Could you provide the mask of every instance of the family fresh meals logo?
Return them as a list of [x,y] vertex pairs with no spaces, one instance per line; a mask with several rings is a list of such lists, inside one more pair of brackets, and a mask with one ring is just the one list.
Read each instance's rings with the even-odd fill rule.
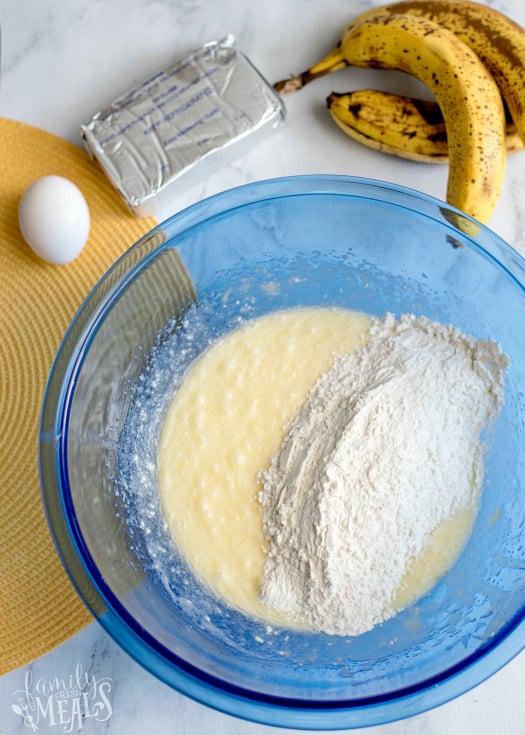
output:
[[66,733],[76,732],[82,729],[85,722],[91,720],[102,722],[108,721],[112,714],[111,695],[113,680],[109,677],[98,678],[83,671],[82,665],[78,664],[73,674],[66,678],[56,678],[49,680],[34,678],[30,670],[25,673],[24,688],[14,692],[14,701],[11,707],[14,714],[22,718],[23,724],[34,732],[44,726],[49,727],[56,726]]

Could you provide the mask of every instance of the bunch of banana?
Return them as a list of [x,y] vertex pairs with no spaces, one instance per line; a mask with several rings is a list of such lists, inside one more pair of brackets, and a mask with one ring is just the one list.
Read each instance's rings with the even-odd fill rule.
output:
[[[499,197],[503,181],[507,145],[503,97],[521,140],[525,142],[525,30],[500,13],[478,2],[446,0],[405,0],[373,9],[357,17],[345,30],[337,47],[326,57],[300,75],[276,84],[275,88],[282,94],[297,90],[316,78],[349,66],[402,70],[418,78],[430,88],[443,115],[447,138],[449,169],[446,201],[483,222],[488,220]],[[353,129],[346,121],[343,127],[346,133]],[[337,123],[346,120],[337,115]]]
[[[349,136],[372,149],[414,161],[430,163],[448,163],[448,144],[445,122],[438,104],[434,100],[419,99],[371,89],[361,89],[352,92],[344,93],[331,92],[326,101],[329,111],[337,125]],[[506,146],[508,155],[524,150],[524,144],[516,129],[515,123],[508,119],[506,123]]]

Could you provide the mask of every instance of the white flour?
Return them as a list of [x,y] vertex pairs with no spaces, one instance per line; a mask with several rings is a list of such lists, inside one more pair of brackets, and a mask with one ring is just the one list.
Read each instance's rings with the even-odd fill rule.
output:
[[477,502],[483,472],[480,433],[503,401],[503,379],[508,360],[495,343],[471,339],[452,327],[407,314],[398,321],[390,315],[375,322],[368,344],[349,355],[338,356],[332,368],[317,381],[301,410],[289,424],[284,441],[262,476],[263,527],[269,543],[261,599],[269,606],[302,620],[308,627],[334,634],[358,635],[395,614],[391,601],[406,571],[409,560],[420,555],[432,530],[455,512]]

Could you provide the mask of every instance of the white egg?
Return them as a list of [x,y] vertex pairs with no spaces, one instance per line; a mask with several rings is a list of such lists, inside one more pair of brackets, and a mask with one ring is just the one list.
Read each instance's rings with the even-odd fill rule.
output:
[[41,258],[50,263],[60,265],[71,262],[80,254],[88,238],[90,227],[90,216],[88,206],[80,189],[68,179],[55,175],[49,175],[39,179],[29,186],[21,198],[18,211],[20,228],[24,238],[33,251]]

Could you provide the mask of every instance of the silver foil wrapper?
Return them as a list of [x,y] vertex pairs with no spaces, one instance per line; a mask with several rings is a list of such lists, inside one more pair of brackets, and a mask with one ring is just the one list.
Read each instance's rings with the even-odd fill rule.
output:
[[117,99],[107,108],[95,114],[81,130],[86,149],[100,164],[133,213],[139,216],[157,216],[161,205],[176,197],[182,186],[186,189],[204,179],[220,165],[225,165],[282,122],[285,116],[285,108],[280,97],[248,59],[233,46],[233,37],[208,43],[167,69],[159,72]]

